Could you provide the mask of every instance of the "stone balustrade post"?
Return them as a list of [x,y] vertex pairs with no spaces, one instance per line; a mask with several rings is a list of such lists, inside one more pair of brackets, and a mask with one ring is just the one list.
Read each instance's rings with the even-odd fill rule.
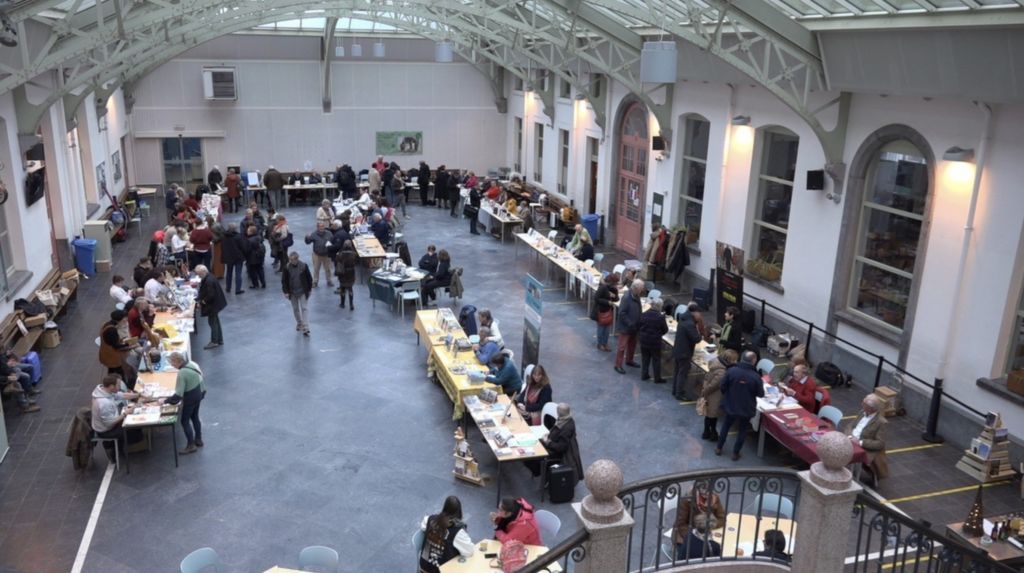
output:
[[585,497],[582,502],[572,504],[579,522],[589,533],[589,538],[583,545],[585,552],[583,560],[575,565],[575,573],[621,573],[626,570],[627,563],[629,536],[634,524],[633,518],[625,512],[622,502],[617,496],[623,484],[623,477],[620,469],[614,462],[607,460],[597,460],[585,472],[585,481],[590,494]]
[[814,463],[808,471],[799,472],[802,483],[796,517],[797,527],[791,569],[793,573],[842,573],[847,552],[849,532],[853,522],[852,516],[854,500],[863,487],[853,481],[851,472],[846,468],[853,456],[853,447],[848,437],[840,432],[829,432],[818,442],[817,452],[821,461]]

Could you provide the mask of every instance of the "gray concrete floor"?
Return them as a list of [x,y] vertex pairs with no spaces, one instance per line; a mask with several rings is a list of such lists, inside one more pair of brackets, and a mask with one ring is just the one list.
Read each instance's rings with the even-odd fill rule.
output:
[[[210,335],[204,321],[194,341],[195,357],[206,373],[209,393],[202,407],[205,447],[174,468],[168,431],[156,432],[153,451],[132,456],[131,474],[115,473],[83,570],[98,573],[176,571],[179,560],[196,547],[214,546],[231,571],[260,572],[274,565],[294,566],[301,547],[321,543],[341,551],[344,571],[408,571],[415,559],[410,540],[422,515],[437,511],[447,494],[461,497],[473,539],[491,535],[486,517],[495,505],[495,486],[477,487],[452,478],[452,407],[442,389],[425,378],[425,349],[417,346],[410,311],[404,320],[385,306],[372,307],[365,286],[357,285],[356,311],[339,310],[336,296],[322,284],[310,299],[312,338],[296,334],[290,306],[279,292],[279,276],[270,272],[268,289],[229,295],[229,306],[222,315],[226,346],[210,351],[201,350]],[[61,323],[66,339],[58,349],[43,352],[44,388],[41,413],[23,416],[6,407],[12,451],[0,468],[0,573],[69,571],[106,465],[99,451],[92,468],[77,474],[62,452],[73,410],[89,404],[89,394],[101,375],[93,340],[112,304],[107,294],[109,274],[84,282],[77,301]],[[573,405],[584,464],[606,457],[621,465],[627,482],[664,474],[733,464],[698,438],[703,424],[692,407],[673,400],[667,387],[641,382],[635,369],[623,376],[612,371],[611,356],[594,349],[594,328],[581,302],[566,299],[560,284],[548,281],[540,357],[552,378],[555,399]],[[466,221],[448,218],[447,210],[413,205],[404,232],[415,260],[431,242],[452,252],[454,266],[464,266],[465,298],[458,303],[493,309],[509,348],[521,351],[524,273],[546,278],[546,268],[527,251],[486,236],[471,236]],[[906,496],[970,483],[970,479],[954,469],[956,450],[945,447],[893,455],[894,476],[879,488],[884,497]],[[914,501],[902,509],[938,524],[963,518],[974,492]],[[524,467],[512,465],[503,470],[503,493],[539,501],[539,485]],[[755,456],[756,439],[750,439],[741,466],[798,466],[799,462],[772,446],[764,460]],[[116,247],[116,271],[126,275],[149,243],[135,232],[131,241]],[[919,427],[895,418],[890,449],[921,444]],[[293,207],[287,214],[297,237],[313,228],[313,207]],[[1021,507],[1012,487],[998,486],[985,491],[993,507]],[[562,539],[577,528],[569,504],[537,503],[563,518]],[[847,414],[855,413],[861,390],[834,390],[833,399]],[[480,442],[475,449],[486,473],[497,473],[493,457]],[[154,209],[146,230],[162,222],[162,211]],[[622,259],[607,249],[606,269]]]

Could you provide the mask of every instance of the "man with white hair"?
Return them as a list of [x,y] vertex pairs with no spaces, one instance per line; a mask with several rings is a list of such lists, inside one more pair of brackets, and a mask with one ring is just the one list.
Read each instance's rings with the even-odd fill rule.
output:
[[616,319],[617,346],[614,370],[621,374],[625,374],[623,364],[633,367],[641,366],[635,362],[635,354],[640,318],[642,314],[641,298],[645,286],[644,281],[638,279],[632,282],[628,292],[621,298]]
[[877,487],[878,480],[888,476],[888,466],[885,451],[885,438],[887,427],[887,421],[884,415],[878,415],[882,405],[882,400],[876,395],[872,393],[867,395],[862,401],[862,413],[854,424],[846,430],[852,442],[866,449],[868,456],[866,467],[869,471],[866,479],[871,487]]
[[223,345],[223,336],[219,318],[219,314],[227,305],[225,294],[220,284],[209,272],[208,268],[204,265],[198,265],[195,269],[196,274],[201,278],[197,298],[202,316],[206,316],[211,330],[211,341],[203,348],[210,349],[219,347]]
[[206,387],[203,374],[198,365],[193,361],[186,360],[184,355],[179,352],[172,352],[168,358],[168,363],[177,370],[175,393],[171,398],[171,402],[180,400],[181,405],[179,418],[187,441],[186,448],[178,453],[185,455],[196,452],[198,447],[203,447],[202,428],[199,416],[200,405],[206,393]]

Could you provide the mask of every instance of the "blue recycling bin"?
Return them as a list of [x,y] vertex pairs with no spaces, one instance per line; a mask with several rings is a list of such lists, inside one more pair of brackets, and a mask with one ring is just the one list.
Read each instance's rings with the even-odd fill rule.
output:
[[75,251],[75,264],[77,269],[82,273],[88,276],[96,275],[95,260],[95,252],[97,244],[97,239],[77,238],[72,241]]
[[600,242],[601,238],[599,236],[599,226],[600,216],[597,214],[586,214],[581,217],[582,226],[587,230],[595,244]]

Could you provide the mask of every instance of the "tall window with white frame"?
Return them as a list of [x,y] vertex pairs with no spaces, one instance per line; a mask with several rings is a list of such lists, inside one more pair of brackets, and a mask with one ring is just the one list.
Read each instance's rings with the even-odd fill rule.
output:
[[517,172],[522,172],[523,134],[523,119],[519,117],[514,117],[514,133],[516,149],[515,159],[513,168]]
[[901,332],[904,326],[913,283],[916,259],[926,214],[929,185],[929,173],[925,154],[907,140],[896,140],[881,147],[866,174],[851,275],[848,309],[896,333]]
[[1009,352],[1006,371],[1008,376],[1012,375],[1019,376],[1024,375],[1024,290],[1022,294],[1017,306],[1011,336],[1011,344]]
[[768,282],[776,283],[781,280],[783,268],[799,141],[798,136],[780,128],[767,128],[762,133],[760,166],[757,179],[758,187],[753,224],[753,237],[750,262],[747,266],[747,274]]
[[710,123],[701,116],[686,117],[679,194],[679,210],[677,220],[687,228],[686,245],[699,242],[702,215]]
[[[571,92],[572,84],[566,79],[563,78],[559,80],[559,97],[565,99],[571,98]],[[571,72],[567,72],[567,76],[573,77]]]
[[567,194],[567,175],[569,162],[570,146],[570,138],[568,130],[560,129],[559,134],[560,148],[558,174],[558,192],[562,194]]
[[0,270],[0,294],[8,294],[10,276],[14,273],[13,256],[12,248],[5,209],[0,205]]
[[538,183],[542,183],[543,166],[544,125],[540,123],[535,123],[535,156],[533,176],[534,181]]

